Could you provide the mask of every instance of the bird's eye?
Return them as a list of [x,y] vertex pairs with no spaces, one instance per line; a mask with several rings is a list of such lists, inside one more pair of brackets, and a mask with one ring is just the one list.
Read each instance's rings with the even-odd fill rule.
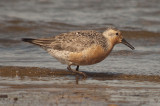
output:
[[118,35],[118,33],[115,34]]

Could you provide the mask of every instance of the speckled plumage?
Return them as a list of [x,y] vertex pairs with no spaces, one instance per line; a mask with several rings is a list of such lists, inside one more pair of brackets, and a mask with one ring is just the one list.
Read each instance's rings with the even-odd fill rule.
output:
[[44,48],[45,49],[52,49],[62,51],[77,52],[82,51],[87,48],[94,44],[100,45],[104,47],[106,50],[107,48],[107,39],[105,39],[105,38],[102,34],[102,33],[97,32],[93,30],[85,30],[83,31],[75,31],[67,33],[64,33],[53,37],[47,38],[35,39],[33,42],[33,43],[38,45]]
[[[94,45],[99,45],[103,47],[105,51],[106,50],[107,50],[108,45],[107,40],[103,35],[102,33],[97,32],[93,30],[86,30],[82,31],[75,31],[67,33],[64,33],[53,37],[47,38],[36,39],[31,42],[33,43],[40,46],[45,49],[48,53],[54,57],[62,63],[64,64],[81,65],[88,65],[91,63],[86,63],[83,61],[80,62],[82,63],[76,63],[72,62],[69,58],[69,55],[72,53],[76,53],[81,52],[89,48]],[[83,56],[81,58],[85,57]],[[86,57],[84,58],[85,59]]]

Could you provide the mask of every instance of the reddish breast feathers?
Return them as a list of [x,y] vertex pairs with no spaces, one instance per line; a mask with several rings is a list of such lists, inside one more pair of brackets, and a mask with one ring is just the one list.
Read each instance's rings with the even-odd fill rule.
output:
[[87,49],[80,52],[76,52],[70,53],[69,57],[69,61],[72,61],[70,62],[75,63],[75,65],[89,65],[97,63],[103,60],[108,54],[100,45],[95,45]]

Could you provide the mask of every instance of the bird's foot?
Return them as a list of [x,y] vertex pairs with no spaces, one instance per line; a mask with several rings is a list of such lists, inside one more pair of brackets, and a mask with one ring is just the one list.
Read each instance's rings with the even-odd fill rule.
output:
[[84,80],[88,77],[87,76],[84,72],[81,72],[77,73],[83,76],[83,80]]
[[69,67],[67,67],[68,70],[73,72],[74,73],[78,74],[83,76],[83,80],[84,80],[88,77],[87,76],[84,72],[80,72],[76,70],[74,70]]

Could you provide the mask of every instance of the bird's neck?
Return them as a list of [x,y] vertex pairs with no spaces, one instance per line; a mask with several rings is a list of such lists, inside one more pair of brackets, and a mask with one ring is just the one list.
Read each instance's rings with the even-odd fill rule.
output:
[[112,50],[115,44],[115,43],[108,39],[107,38],[106,49],[106,55],[110,55],[109,54]]

